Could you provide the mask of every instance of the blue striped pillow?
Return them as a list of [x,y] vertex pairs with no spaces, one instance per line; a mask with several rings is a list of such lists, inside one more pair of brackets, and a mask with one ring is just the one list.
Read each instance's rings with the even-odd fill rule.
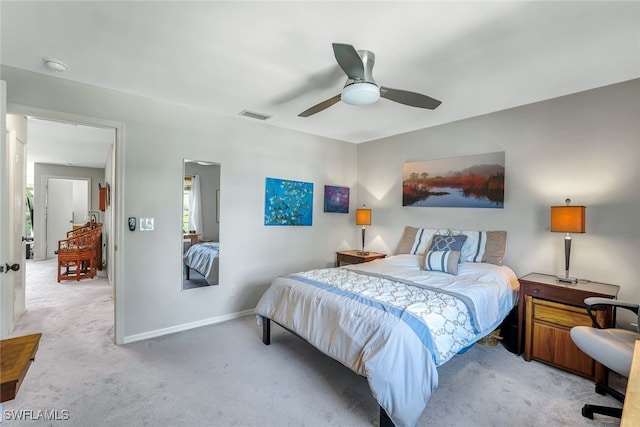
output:
[[417,229],[414,242],[409,252],[411,254],[423,255],[428,249],[430,245],[433,236],[441,230],[435,229],[419,228],[421,229]]
[[454,251],[450,250],[442,251],[434,251],[430,250],[425,253],[424,264],[424,270],[431,271],[437,271],[455,275],[458,273],[458,265],[460,257],[460,251]]
[[505,255],[506,249],[506,231],[461,231],[467,238],[461,250],[461,258],[460,262],[477,262],[490,263],[500,265]]
[[461,250],[461,262],[474,262],[478,263],[482,261],[483,256],[487,239],[487,233],[483,231],[462,231],[467,237],[465,244]]

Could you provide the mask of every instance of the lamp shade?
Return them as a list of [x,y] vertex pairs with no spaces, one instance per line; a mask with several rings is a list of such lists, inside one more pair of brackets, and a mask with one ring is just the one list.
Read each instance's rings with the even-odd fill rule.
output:
[[371,225],[371,209],[357,209],[356,212],[356,225]]
[[551,206],[550,225],[550,231],[553,232],[576,233],[585,233],[585,206]]

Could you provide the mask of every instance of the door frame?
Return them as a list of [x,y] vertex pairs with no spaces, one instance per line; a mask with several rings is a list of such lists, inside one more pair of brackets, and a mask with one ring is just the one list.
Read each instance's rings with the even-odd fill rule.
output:
[[[0,137],[4,139],[0,143],[0,179],[0,197],[3,198],[0,203],[0,265],[4,266],[10,251],[9,245],[5,244],[10,240],[4,235],[10,230],[9,219],[9,203],[4,199],[10,197],[9,192],[10,187],[8,183],[9,179],[5,179],[5,158],[8,154],[6,119],[7,113],[6,106],[6,82],[0,79]],[[13,328],[11,322],[13,319],[13,283],[8,284],[10,278],[5,276],[4,272],[0,272],[0,311],[0,338],[5,338],[6,334],[10,333],[9,329]]]
[[113,166],[114,171],[113,182],[111,186],[111,208],[113,212],[113,227],[107,243],[108,258],[113,264],[114,275],[113,280],[114,316],[114,342],[119,345],[124,343],[124,323],[125,315],[124,311],[125,303],[124,251],[117,249],[124,247],[124,228],[127,224],[124,211],[125,165],[124,157],[125,147],[125,124],[121,122],[76,114],[12,103],[7,102],[6,114],[15,114],[51,120],[56,120],[90,126],[112,128],[116,130],[114,145]]
[[[25,269],[26,261],[24,240],[25,222],[25,195],[24,191],[26,171],[26,119],[20,116],[12,116],[11,121],[6,111],[6,87],[3,80],[0,85],[0,96],[1,132],[0,173],[1,187],[0,192],[2,199],[0,206],[0,264],[2,268],[0,272],[0,338],[5,338],[11,335],[19,318],[25,313]],[[19,270],[9,271],[9,265],[17,266]]]

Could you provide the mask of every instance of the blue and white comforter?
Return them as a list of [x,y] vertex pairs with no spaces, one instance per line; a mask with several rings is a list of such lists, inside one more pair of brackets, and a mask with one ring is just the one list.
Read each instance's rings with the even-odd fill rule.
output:
[[384,259],[345,267],[313,270],[275,279],[256,307],[256,313],[271,319],[297,333],[321,351],[368,379],[373,395],[397,426],[414,426],[421,415],[432,392],[438,385],[437,367],[497,327],[517,302],[518,281],[512,270],[504,266],[475,263],[461,263],[458,276],[419,270],[419,255],[399,255]]
[[219,271],[219,255],[220,249],[219,242],[205,242],[190,246],[183,256],[183,261],[186,266],[195,270],[203,275],[209,285],[215,285],[218,283]]

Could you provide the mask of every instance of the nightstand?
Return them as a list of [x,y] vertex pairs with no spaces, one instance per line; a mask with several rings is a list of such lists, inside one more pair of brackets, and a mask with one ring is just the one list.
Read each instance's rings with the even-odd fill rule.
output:
[[336,252],[336,266],[341,266],[341,263],[354,264],[368,262],[377,259],[385,258],[387,256],[385,254],[373,252],[369,252],[365,255],[361,254],[358,254],[359,250],[351,250],[347,251],[342,251]]
[[[577,374],[592,379],[597,383],[604,382],[607,375],[607,369],[578,349],[570,338],[570,328],[580,325],[593,326],[585,308],[584,299],[588,297],[600,297],[616,299],[620,286],[588,281],[580,281],[576,284],[557,282],[555,276],[535,273],[531,273],[519,279],[520,285],[518,313],[518,354],[524,349],[524,359],[528,361],[533,359]],[[606,328],[614,325],[614,311],[609,307],[594,312],[599,324]]]
[[198,243],[199,239],[199,237],[198,239],[199,234],[191,233],[186,233],[188,234],[183,234],[183,240],[188,240],[190,241],[190,245],[194,245]]

